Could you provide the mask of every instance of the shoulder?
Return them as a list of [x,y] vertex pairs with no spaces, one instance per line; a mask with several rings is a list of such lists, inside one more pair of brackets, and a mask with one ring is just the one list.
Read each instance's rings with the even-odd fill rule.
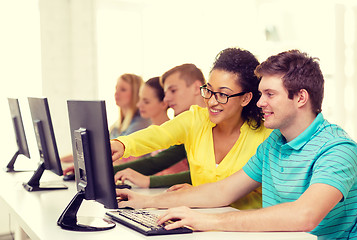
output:
[[205,120],[209,119],[209,114],[207,108],[201,107],[197,105],[192,105],[189,110],[193,116],[193,117],[198,119],[202,120],[206,119]]
[[202,120],[209,120],[209,117],[207,109],[199,106],[197,105],[192,105],[189,110],[185,111],[181,113],[173,119],[177,119],[184,120],[182,119],[188,120],[191,122],[195,121],[202,122]]
[[150,119],[147,119],[143,118],[139,115],[135,115],[132,120],[130,124],[130,125],[134,125],[136,124],[142,126],[144,127],[142,128],[144,128],[148,126],[152,124],[151,123]]
[[319,143],[322,148],[323,146],[323,149],[340,148],[344,146],[349,146],[349,148],[353,148],[353,149],[357,150],[357,145],[355,141],[350,138],[350,137],[345,130],[344,130],[339,126],[338,125],[329,123],[327,120],[324,120],[322,124],[321,124],[313,137],[312,136],[311,142],[314,144]]
[[127,129],[121,132],[120,135],[128,135],[139,130],[146,128],[151,125],[151,121],[149,119],[145,119],[137,115],[135,115],[130,123],[130,124]]

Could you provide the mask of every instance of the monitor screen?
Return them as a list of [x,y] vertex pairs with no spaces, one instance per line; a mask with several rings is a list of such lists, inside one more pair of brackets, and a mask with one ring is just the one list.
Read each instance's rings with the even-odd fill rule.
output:
[[49,170],[56,174],[60,176],[63,174],[54,133],[51,118],[48,102],[47,98],[30,98],[29,96],[28,100],[36,139],[40,157],[40,163],[38,168],[35,172],[33,176],[28,183],[23,184],[26,190],[31,191],[43,190],[60,189],[66,189],[67,187],[61,183],[62,184],[40,183],[40,179],[44,171],[45,170]]
[[96,218],[92,221],[81,218],[77,218],[76,214],[83,200],[94,200],[102,204],[107,208],[114,209],[118,208],[115,190],[114,177],[107,120],[105,102],[103,101],[80,101],[68,100],[68,110],[70,125],[75,171],[75,175],[77,190],[77,194],[62,214],[58,221],[58,225],[65,229],[77,231],[96,231],[109,229],[115,226],[115,223],[105,218],[100,221]]
[[14,169],[14,165],[16,160],[19,155],[23,155],[27,157],[28,158],[30,158],[30,154],[28,146],[26,137],[23,123],[21,113],[18,99],[12,98],[8,98],[8,100],[12,121],[18,150],[17,150],[12,158],[4,170],[8,172],[12,172],[19,171]]

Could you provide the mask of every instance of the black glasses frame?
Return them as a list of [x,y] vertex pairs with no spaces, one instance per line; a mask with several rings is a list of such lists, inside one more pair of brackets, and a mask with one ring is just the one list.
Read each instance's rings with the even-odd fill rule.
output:
[[[217,102],[224,104],[226,104],[227,103],[229,98],[234,97],[242,96],[243,95],[247,93],[248,92],[242,92],[230,95],[223,93],[219,92],[215,92],[207,88],[207,86],[206,84],[200,87],[201,95],[202,97],[206,99],[210,99],[212,96],[213,94]],[[227,97],[227,101],[226,102],[222,102],[217,99],[217,95],[215,94],[225,95]],[[203,90],[208,91],[206,92],[210,93],[209,97],[202,96],[205,94],[203,94]]]
[[[229,98],[234,97],[241,96],[248,92],[244,92],[244,91],[239,93],[230,95],[220,92],[215,92],[207,88],[207,87],[206,83],[205,85],[201,86],[200,87],[201,96],[206,99],[210,99],[214,94],[216,101],[222,104],[226,104],[227,103]],[[227,102],[222,102],[218,100],[216,94],[225,95],[227,100],[225,101]],[[203,93],[203,90],[208,91],[206,92],[210,93],[209,97],[205,97]]]

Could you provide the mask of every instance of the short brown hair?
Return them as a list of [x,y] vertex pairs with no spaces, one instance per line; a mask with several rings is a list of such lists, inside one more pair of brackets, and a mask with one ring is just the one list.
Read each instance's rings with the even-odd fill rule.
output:
[[188,86],[192,85],[195,81],[199,80],[203,86],[205,83],[205,79],[203,74],[202,71],[193,64],[186,63],[175,67],[169,70],[162,75],[160,79],[160,82],[162,86],[164,85],[166,78],[175,73],[178,72],[180,73],[180,79],[181,77],[185,81],[187,86]]
[[288,92],[288,96],[291,100],[301,89],[305,89],[309,94],[312,110],[317,114],[322,111],[322,104],[324,92],[324,78],[319,65],[317,58],[310,57],[307,53],[300,52],[299,50],[289,50],[270,57],[259,65],[255,70],[255,74],[260,78],[265,75],[278,75],[282,76],[283,84]]

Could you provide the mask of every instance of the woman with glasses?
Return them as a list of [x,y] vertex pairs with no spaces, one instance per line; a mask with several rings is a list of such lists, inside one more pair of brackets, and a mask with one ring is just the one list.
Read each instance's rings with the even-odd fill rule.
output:
[[[166,148],[172,145],[183,143],[186,149],[190,170],[192,185],[195,186],[224,179],[243,167],[250,157],[254,155],[259,144],[267,138],[271,131],[265,128],[262,123],[262,112],[256,105],[259,98],[258,88],[259,80],[254,74],[254,70],[259,63],[255,56],[248,51],[237,48],[229,48],[220,52],[216,58],[207,83],[200,88],[201,94],[205,101],[206,108],[195,106],[160,126],[151,126],[144,130],[139,131],[128,136],[123,136],[111,141],[113,160],[123,157],[141,155],[162,148]],[[261,207],[261,190],[257,189],[233,204],[233,206],[242,209],[257,208]]]

